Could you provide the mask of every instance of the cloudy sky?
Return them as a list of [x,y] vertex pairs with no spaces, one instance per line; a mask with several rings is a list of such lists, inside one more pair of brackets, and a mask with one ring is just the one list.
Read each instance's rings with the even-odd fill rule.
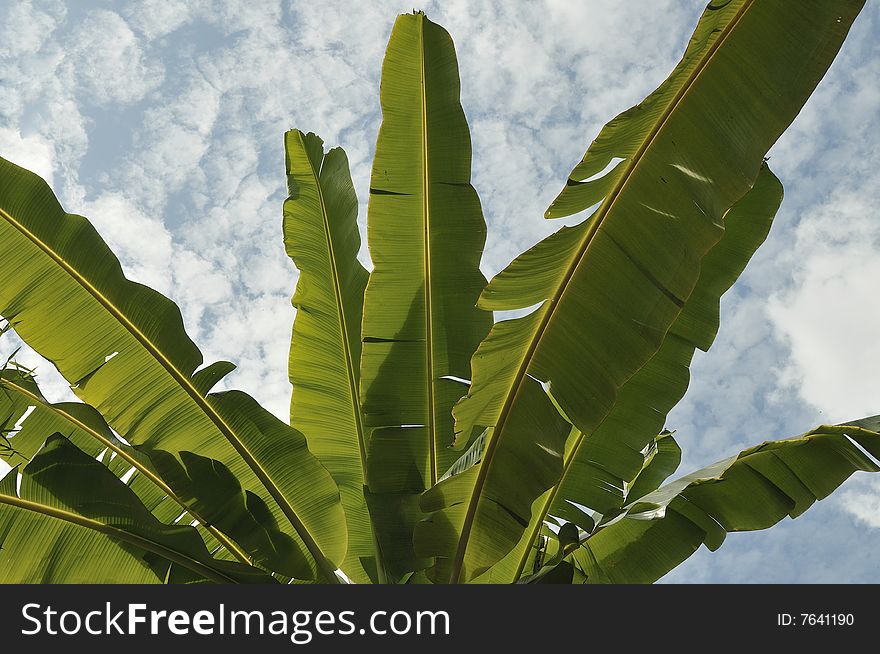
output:
[[[371,158],[379,125],[378,85],[382,56],[396,13],[412,10],[412,0],[363,3],[146,0],[139,2],[3,1],[0,5],[0,155],[44,175],[69,211],[87,215],[120,258],[128,276],[170,295],[181,307],[187,328],[209,361],[223,358],[239,364],[228,385],[248,391],[279,416],[287,416],[289,390],[286,367],[296,272],[284,253],[280,228],[285,186],[282,133],[293,126],[320,134],[328,146],[341,145],[349,154],[364,221]],[[696,359],[690,392],[668,420],[685,450],[684,470],[712,462],[762,440],[798,434],[815,425],[880,413],[880,301],[880,219],[880,6],[869,2],[825,79],[788,132],[772,150],[770,163],[785,185],[786,197],[768,241],[723,303],[723,326],[713,351]],[[474,179],[490,228],[482,269],[489,276],[560,224],[542,220],[542,213],[601,126],[618,112],[638,102],[666,76],[681,54],[704,3],[678,0],[518,2],[455,0],[422,4],[429,17],[452,32],[462,71],[462,99],[474,140]],[[880,582],[880,480],[861,473],[803,517],[765,532],[732,535],[719,553],[700,552],[665,579],[676,582]],[[69,390],[48,364],[26,349],[18,359],[36,366],[49,399],[69,398]],[[12,349],[15,338],[3,337],[0,354]]]

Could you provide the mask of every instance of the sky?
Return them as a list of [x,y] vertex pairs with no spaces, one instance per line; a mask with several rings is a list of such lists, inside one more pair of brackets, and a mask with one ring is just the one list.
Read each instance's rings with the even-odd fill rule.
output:
[[[412,1],[313,2],[169,0],[65,2],[0,0],[0,155],[37,172],[50,183],[68,212],[87,215],[120,259],[127,277],[154,287],[180,304],[187,330],[209,360],[226,359],[239,364],[225,384],[248,392],[281,418],[287,417],[290,390],[286,373],[296,272],[284,251],[281,235],[282,204],[286,194],[282,134],[295,126],[347,151],[359,196],[361,229],[365,228],[370,166],[380,119],[378,92],[382,56],[396,15],[413,9]],[[713,349],[695,359],[690,390],[668,420],[684,450],[681,474],[765,440],[793,436],[811,427],[880,413],[880,308],[876,288],[880,273],[880,68],[880,5],[870,2],[857,20],[839,56],[797,119],[770,152],[770,165],[785,185],[785,199],[766,243],[722,303],[722,326]],[[481,268],[491,278],[517,254],[561,226],[541,216],[603,124],[656,88],[677,62],[705,3],[691,0],[573,1],[450,0],[416,5],[449,30],[456,44],[462,79],[462,103],[471,128],[474,154],[473,183],[480,195],[490,231]],[[662,581],[675,583],[802,582],[880,582],[880,478],[861,473],[796,521],[788,520],[765,532],[733,534],[716,554],[701,550]],[[51,365],[24,347],[17,360],[36,367],[43,391],[53,402],[73,396]],[[18,344],[8,334],[0,342],[3,358]]]

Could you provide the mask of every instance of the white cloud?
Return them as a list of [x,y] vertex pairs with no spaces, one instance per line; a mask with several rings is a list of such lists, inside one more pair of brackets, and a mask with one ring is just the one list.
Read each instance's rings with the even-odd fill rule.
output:
[[[26,0],[21,2],[9,3],[2,13],[3,20],[0,24],[0,57],[19,57],[37,52],[43,46],[66,15],[66,9],[63,2],[36,3]],[[41,10],[41,6],[46,6],[46,11]]]
[[[214,264],[197,253],[183,248],[177,248],[173,259],[174,291],[171,295],[180,306],[187,329],[191,336],[197,338],[202,331],[202,317],[208,308],[218,311],[228,309],[233,293],[230,278],[217,268]],[[207,329],[213,329],[215,325],[209,325]],[[227,353],[224,358],[230,358],[231,354]]]
[[66,72],[72,76],[85,102],[93,102],[101,106],[136,102],[161,83],[164,75],[164,68],[159,60],[144,58],[142,48],[136,36],[121,16],[115,12],[104,10],[88,12],[84,20],[76,26],[65,46],[66,62],[72,69]]
[[198,3],[191,0],[143,0],[136,2],[127,2],[121,7],[121,11],[133,28],[142,33],[147,40],[160,38],[180,28],[192,19],[194,8]]
[[877,291],[876,279],[880,279],[880,224],[874,219],[880,186],[867,179],[865,184],[852,191],[838,191],[825,203],[811,210],[796,229],[793,244],[785,259],[793,266],[794,285],[770,298],[768,312],[773,324],[791,348],[791,359],[781,370],[781,382],[794,386],[806,401],[822,410],[832,422],[880,413],[880,378],[876,373],[880,366],[880,305],[873,300]]
[[58,74],[65,55],[58,43],[57,34],[66,17],[65,4],[58,2],[38,3],[8,3],[0,12],[0,126],[8,132],[3,144],[17,150],[9,131],[16,133],[31,146],[40,142],[52,144],[51,170],[46,168],[46,156],[43,152],[41,174],[59,184],[59,180],[52,174],[61,171],[60,186],[70,180],[70,164],[85,152],[87,139],[83,117],[67,86],[70,81],[69,75]]
[[146,214],[121,192],[116,191],[102,194],[94,200],[85,202],[82,211],[89,219],[122,263],[126,276],[135,281],[150,286],[164,294],[171,293],[172,270],[174,265],[172,254],[172,238],[160,219]]
[[839,497],[838,504],[865,526],[875,529],[880,529],[880,482],[873,480],[872,481],[842,493]]
[[52,144],[36,134],[23,137],[17,130],[4,127],[0,127],[0,153],[7,159],[20,166],[39,174],[48,184],[53,185],[54,151]]
[[153,211],[161,212],[169,195],[179,191],[188,182],[201,179],[202,175],[199,165],[210,146],[210,138],[219,111],[220,93],[195,70],[181,76],[183,89],[177,84],[172,96],[144,110],[142,126],[134,131],[132,150],[125,154],[126,164],[111,176],[113,183],[125,187],[146,207]]

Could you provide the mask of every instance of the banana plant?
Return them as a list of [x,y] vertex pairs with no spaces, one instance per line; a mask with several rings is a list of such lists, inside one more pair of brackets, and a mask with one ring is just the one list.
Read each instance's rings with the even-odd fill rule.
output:
[[[206,365],[171,299],[126,278],[118,261],[85,217],[67,214],[43,179],[0,158],[0,314],[22,340],[56,366],[81,402],[48,403],[34,374],[11,359],[0,372],[0,454],[14,467],[0,482],[0,580],[7,582],[234,583],[645,583],[657,580],[703,545],[715,551],[729,532],[761,529],[802,513],[857,471],[880,472],[880,417],[822,426],[796,439],[770,441],[671,482],[682,453],[665,417],[686,392],[692,355],[710,347],[719,327],[719,302],[765,239],[783,198],[782,185],[766,164],[766,152],[794,119],[835,57],[864,2],[837,0],[784,3],[732,0],[709,3],[679,64],[651,95],[604,126],[544,217],[584,216],[521,254],[488,283],[479,269],[487,228],[471,177],[471,140],[462,106],[457,59],[450,34],[419,11],[396,18],[383,65],[380,98],[382,117],[369,188],[367,235],[372,269],[359,262],[358,202],[345,152],[295,128],[284,135],[288,196],[283,207],[283,243],[298,271],[289,362],[290,420],[280,421],[242,391],[211,391],[235,366],[224,360]],[[492,312],[530,309],[518,319],[496,321]]]

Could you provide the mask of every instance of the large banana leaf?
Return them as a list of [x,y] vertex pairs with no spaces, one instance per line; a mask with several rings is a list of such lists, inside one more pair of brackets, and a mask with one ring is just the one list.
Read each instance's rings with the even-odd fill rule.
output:
[[696,348],[708,350],[719,328],[720,297],[732,286],[768,233],[783,196],[782,185],[765,164],[751,190],[724,214],[724,235],[703,260],[697,285],[654,356],[622,386],[612,409],[595,431],[587,436],[579,432],[566,444],[561,480],[534,505],[529,527],[509,555],[492,570],[492,581],[509,583],[518,579],[528,563],[532,546],[548,514],[573,523],[589,531],[594,519],[584,508],[610,515],[645,490],[646,484],[662,469],[667,477],[677,466],[680,456],[667,459],[675,466],[669,471],[655,465],[646,478],[646,457],[653,457],[660,446],[669,447],[673,440],[656,440],[670,410],[683,397],[689,382],[689,366]]
[[417,495],[431,486],[459,455],[450,449],[453,441],[452,406],[468,389],[462,380],[470,380],[470,357],[491,326],[491,314],[474,307],[486,281],[478,269],[486,232],[479,199],[470,183],[471,145],[467,123],[459,101],[460,83],[454,46],[448,33],[419,12],[398,17],[390,38],[382,70],[381,103],[383,116],[372,171],[369,205],[368,241],[374,266],[365,294],[361,383],[364,421],[371,434],[368,455],[368,499],[387,561],[395,561],[394,574],[403,574],[430,562],[413,560],[411,526],[418,516]]
[[625,484],[631,484],[644,464],[643,449],[664,426],[666,415],[683,397],[689,383],[689,368],[695,349],[708,350],[718,330],[720,298],[735,282],[756,250],[765,240],[783,196],[782,184],[765,165],[761,170],[753,188],[726,212],[724,219],[725,231],[720,241],[703,259],[697,285],[654,356],[622,386],[612,409],[595,430],[587,436],[581,435],[565,463],[565,472],[549,512],[578,522],[566,512],[570,499],[605,514],[622,506],[626,502]]
[[[268,413],[246,394],[236,391],[208,394],[206,387],[229,366],[218,363],[197,372],[203,357],[184,331],[179,310],[171,301],[151,289],[126,279],[116,258],[84,217],[66,214],[46,184],[37,176],[0,158],[0,311],[24,341],[56,365],[79,397],[99,411],[116,431],[146,453],[180,457],[184,451],[221,462],[246,492],[265,501],[266,509],[260,516],[267,531],[280,525],[295,541],[296,556],[284,562],[285,575],[336,580],[334,572],[346,549],[345,521],[337,487],[326,470],[309,451],[303,435]],[[163,465],[162,477],[170,487],[182,493],[194,487],[186,476],[187,464],[178,460],[179,465]],[[222,517],[222,507],[215,507],[211,488],[201,489],[199,512],[212,523]]]
[[802,514],[817,500],[825,498],[856,471],[879,472],[876,459],[880,456],[879,416],[859,422],[864,426],[821,426],[798,438],[765,443],[672,482],[642,497],[627,507],[625,513],[584,540],[574,552],[574,560],[589,583],[652,583],[681,563],[703,544],[713,551],[719,548],[728,532],[766,529],[788,516],[794,518]]
[[311,450],[327,468],[340,488],[348,529],[348,550],[342,567],[349,578],[359,583],[370,581],[365,568],[381,573],[369,514],[364,496],[367,445],[359,400],[362,310],[368,274],[357,258],[360,242],[357,221],[357,200],[350,176],[347,157],[341,148],[335,148],[324,154],[322,141],[316,134],[292,130],[284,135],[289,196],[284,204],[284,238],[286,249],[300,272],[293,301],[297,311],[293,327],[288,375],[292,384],[291,425],[306,435]]
[[109,428],[98,412],[88,405],[74,402],[50,403],[43,397],[34,375],[13,365],[0,371],[0,424],[5,426],[6,445],[10,449],[3,455],[11,466],[27,464],[43,445],[47,436],[56,433],[62,434],[78,448],[93,458],[99,458],[120,478],[134,468],[128,484],[147,508],[161,521],[171,521],[188,507],[174,501],[176,496],[163,480],[156,475],[148,458],[129,445],[122,442]]
[[[244,494],[239,484],[221,463],[187,452],[181,453],[182,464],[169,455],[154,451],[155,462],[142,452],[118,439],[97,411],[86,404],[71,402],[51,404],[43,397],[33,376],[15,367],[0,370],[0,421],[8,432],[5,441],[9,450],[4,456],[11,465],[26,463],[35,455],[49,434],[60,433],[88,455],[99,458],[118,477],[123,478],[145,506],[161,521],[185,524],[195,520],[211,551],[221,545],[241,561],[258,563],[270,569],[288,569],[290,560],[296,560],[299,550],[290,537],[276,527],[270,530],[271,517],[257,518],[266,512],[265,506],[256,496]],[[178,481],[176,490],[171,489],[159,473],[172,465],[172,477]],[[210,507],[201,512],[200,495],[211,495]],[[216,513],[213,524],[203,516]],[[298,566],[306,566],[306,561],[299,560]]]
[[[467,581],[489,568],[517,544],[530,520],[531,503],[558,481],[562,473],[565,437],[529,428],[524,403],[555,404],[582,433],[592,434],[613,406],[621,386],[653,357],[698,281],[701,260],[723,235],[723,213],[753,186],[766,151],[792,121],[832,61],[863,2],[842,0],[791,4],[736,0],[707,8],[678,68],[645,102],[618,116],[601,131],[547,216],[565,215],[599,203],[598,209],[582,224],[560,230],[516,259],[488,285],[478,305],[496,311],[541,305],[525,318],[497,323],[474,357],[471,391],[455,408],[456,432],[469,435],[475,427],[493,427],[482,460],[465,481],[450,479],[424,503],[443,511],[419,527],[427,531],[418,541],[432,546],[420,553],[445,558],[449,581]],[[524,476],[508,466],[522,458],[544,457],[546,462]],[[623,159],[615,168],[593,180],[616,157]],[[538,384],[552,396],[539,397],[533,387]]]
[[194,528],[163,524],[156,519],[129,488],[98,461],[81,451],[60,434],[54,434],[22,470],[19,483],[18,467],[12,468],[0,482],[0,582],[9,583],[152,583],[208,580],[221,583],[244,582],[273,582],[272,577],[247,565],[212,559]]

